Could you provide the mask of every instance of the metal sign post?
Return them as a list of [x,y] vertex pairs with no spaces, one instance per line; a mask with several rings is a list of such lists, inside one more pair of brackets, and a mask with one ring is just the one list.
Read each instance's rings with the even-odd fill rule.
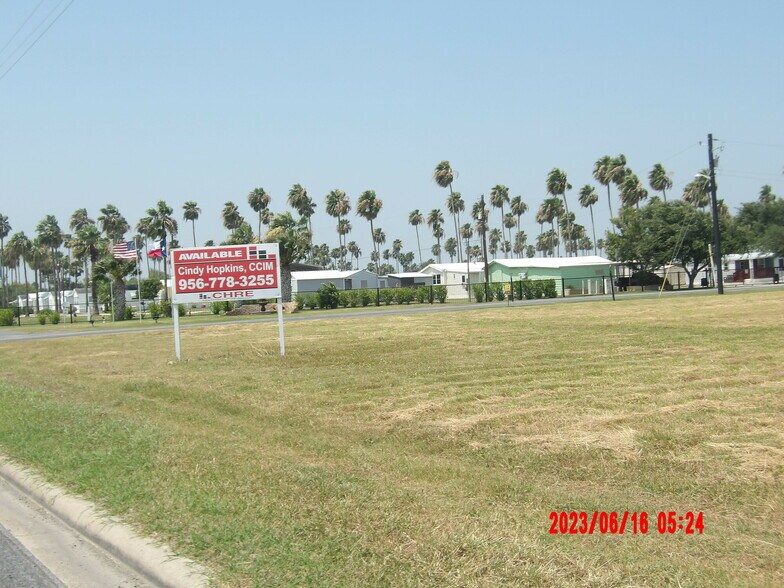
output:
[[175,333],[175,348],[178,360],[180,359],[179,342],[179,321],[174,305],[181,303],[252,300],[257,299],[278,299],[277,308],[281,356],[285,353],[283,326],[283,305],[281,284],[279,243],[264,243],[227,246],[176,249],[171,251],[172,269],[172,298]]

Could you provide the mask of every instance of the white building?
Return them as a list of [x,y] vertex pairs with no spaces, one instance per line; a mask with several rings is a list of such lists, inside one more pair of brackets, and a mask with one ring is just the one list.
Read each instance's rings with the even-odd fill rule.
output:
[[774,254],[761,252],[750,252],[743,254],[730,254],[723,257],[723,267],[724,281],[728,282],[749,284],[779,281],[784,277],[784,257],[779,257]]
[[433,275],[420,272],[403,272],[399,273],[394,273],[386,275],[387,281],[387,287],[397,287],[428,286],[433,283]]
[[323,284],[332,283],[340,290],[373,289],[377,288],[379,283],[378,276],[374,273],[364,269],[343,271],[335,270],[297,271],[291,271],[292,294],[303,293],[315,293]]
[[432,275],[433,285],[442,285],[447,286],[448,293],[447,294],[449,299],[468,299],[468,293],[467,282],[468,284],[484,283],[485,279],[484,270],[484,263],[435,263],[427,266],[419,272],[425,274]]

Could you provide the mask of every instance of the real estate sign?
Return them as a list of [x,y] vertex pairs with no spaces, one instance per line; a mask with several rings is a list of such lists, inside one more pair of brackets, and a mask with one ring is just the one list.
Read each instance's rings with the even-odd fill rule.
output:
[[171,251],[172,261],[173,301],[177,303],[210,302],[225,300],[271,299],[281,297],[281,284],[279,260],[279,245],[274,243],[228,246],[175,249]]

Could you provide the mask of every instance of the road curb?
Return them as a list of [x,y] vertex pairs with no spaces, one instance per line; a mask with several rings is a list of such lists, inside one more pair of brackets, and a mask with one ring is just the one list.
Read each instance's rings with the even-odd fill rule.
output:
[[127,526],[115,518],[107,516],[86,500],[68,495],[61,489],[49,484],[38,476],[21,468],[0,455],[0,476],[17,489],[76,531],[98,545],[135,571],[153,583],[166,588],[205,588],[210,584],[205,569],[193,561],[176,556],[168,547],[157,544],[136,534]]

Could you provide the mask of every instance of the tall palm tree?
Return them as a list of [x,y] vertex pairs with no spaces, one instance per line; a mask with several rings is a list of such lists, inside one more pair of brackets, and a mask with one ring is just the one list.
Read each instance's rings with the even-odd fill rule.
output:
[[[551,197],[545,199],[540,206],[537,216],[537,221],[542,225],[545,223],[551,223],[551,230],[554,235],[557,235],[556,231],[555,220],[563,214],[563,207],[560,199],[555,197]],[[547,242],[552,242],[556,244],[558,248],[558,253],[560,257],[560,239],[551,240]],[[551,250],[549,249],[538,249],[543,252]],[[540,238],[542,234],[540,233]]]
[[[626,160],[625,155],[621,154],[614,158],[608,155],[603,156],[594,164],[593,175],[597,182],[607,187],[608,208],[610,212],[610,218],[614,216],[612,209],[610,190],[610,183],[617,182],[623,175],[625,171]],[[616,228],[613,224],[613,232]]]
[[376,247],[376,251],[380,254],[381,250],[381,246],[386,243],[386,236],[384,231],[380,228],[375,228],[373,232],[373,241]]
[[86,225],[95,225],[95,221],[90,217],[86,208],[79,208],[72,213],[69,222],[70,229],[74,232]]
[[25,289],[25,311],[27,316],[29,316],[29,287],[27,273],[28,260],[32,249],[32,243],[24,232],[20,232],[14,233],[9,241],[8,246],[21,261],[24,273]]
[[460,236],[465,242],[465,247],[466,257],[469,258],[470,256],[470,240],[473,235],[473,226],[469,223],[465,223],[460,228]]
[[376,253],[376,272],[379,273],[378,255],[375,238],[375,234],[373,224],[383,206],[382,200],[378,198],[373,190],[365,190],[359,197],[356,204],[356,213],[370,223],[371,235],[371,240],[373,244],[373,248]]
[[[172,216],[173,210],[165,201],[159,200],[155,208],[151,208],[147,210],[148,219],[146,222],[149,232],[150,237],[157,240],[166,239],[168,231],[169,238],[166,255],[163,256],[163,264],[165,285],[163,291],[163,299],[168,301],[168,252],[176,246],[174,237],[178,234],[178,224],[176,219]],[[118,274],[122,268],[118,268],[112,267],[113,274]]]
[[515,235],[515,242],[513,246],[513,252],[519,257],[517,258],[522,258],[525,253],[527,240],[527,236],[525,232],[518,230]]
[[[509,202],[509,189],[504,185],[498,184],[491,189],[490,194],[489,201],[492,207],[496,208],[500,208],[501,218],[501,222],[500,226],[504,227],[504,204]],[[511,232],[510,234],[510,241],[511,239]]]
[[671,189],[673,184],[672,180],[662,164],[656,163],[650,172],[648,177],[650,186],[653,190],[662,192],[665,203],[667,201],[666,190]]
[[568,183],[566,173],[557,168],[553,168],[549,173],[546,182],[547,192],[553,196],[562,198],[567,220],[565,227],[565,236],[567,255],[568,257],[570,249],[567,244],[572,238],[571,223],[570,219],[566,192],[573,187]]
[[345,265],[345,254],[347,250],[345,243],[348,235],[352,229],[352,225],[349,219],[344,218],[340,218],[338,222],[337,230],[340,242],[342,243],[340,247],[342,254],[342,259],[341,261],[342,265]]
[[439,253],[438,254],[438,262],[441,263],[440,254],[441,245],[440,241],[444,234],[442,226],[444,221],[444,217],[440,209],[432,209],[427,218],[427,223],[437,241]]
[[422,261],[420,239],[418,230],[418,226],[425,223],[424,215],[418,210],[420,209],[415,209],[409,213],[408,222],[411,225],[415,227],[417,238],[417,248],[419,256],[420,264],[422,266]]
[[36,294],[36,313],[40,313],[40,299],[38,292],[43,291],[42,280],[43,273],[48,271],[52,265],[47,246],[40,242],[40,238],[36,237],[32,242],[28,263],[33,271],[35,284],[38,291]]
[[233,232],[239,228],[245,221],[239,210],[238,206],[233,201],[227,201],[224,205],[221,214],[222,222],[225,228],[230,231]]
[[476,202],[472,207],[471,215],[475,223],[476,232],[480,238],[482,254],[483,258],[487,258],[486,242],[485,236],[489,227],[489,210],[485,207],[484,195],[482,194],[479,201]]
[[299,184],[294,184],[288,193],[287,203],[297,211],[300,216],[306,219],[308,228],[310,235],[309,245],[312,249],[312,230],[311,219],[315,211],[315,202],[309,197],[305,188]]
[[503,225],[508,231],[510,239],[507,243],[510,243],[510,249],[511,247],[511,229],[517,226],[517,219],[513,212],[509,212],[505,214],[504,219]]
[[124,217],[114,204],[109,204],[99,210],[101,214],[97,219],[99,225],[102,231],[113,245],[122,240],[125,234],[130,228],[130,226]]
[[55,309],[57,312],[61,312],[61,307],[59,298],[58,277],[56,252],[63,243],[64,238],[62,231],[56,218],[52,215],[48,215],[37,225],[36,230],[40,243],[49,249],[51,257],[54,283]]
[[495,256],[498,251],[499,244],[501,244],[503,240],[502,229],[494,228],[489,231],[488,236],[488,248],[491,255]]
[[252,210],[258,214],[258,232],[259,240],[261,240],[261,224],[269,224],[264,222],[264,211],[268,211],[271,200],[271,196],[262,188],[254,188],[248,195],[247,200]]
[[2,281],[3,300],[2,302],[4,307],[8,305],[8,293],[6,277],[7,270],[5,267],[5,260],[4,241],[12,229],[7,216],[3,214],[0,214],[0,274]]
[[[98,228],[93,224],[85,223],[77,230],[75,235],[72,240],[72,247],[73,253],[76,258],[84,263],[85,287],[85,292],[89,287],[92,306],[92,313],[98,315],[98,283],[94,278],[90,284],[90,275],[94,273],[95,264],[99,261],[103,253],[107,252],[106,246]],[[88,270],[88,261],[90,265]]]
[[638,176],[629,169],[625,174],[619,186],[620,190],[621,201],[623,206],[634,206],[639,208],[639,203],[648,197],[648,193]]
[[192,223],[193,246],[196,247],[195,225],[195,221],[198,220],[201,213],[202,212],[195,201],[186,201],[183,205],[183,219]]
[[764,204],[769,204],[775,202],[777,196],[773,192],[772,186],[766,184],[761,187],[758,198],[759,203]]
[[[350,202],[344,190],[334,189],[325,198],[325,209],[328,215],[338,220],[337,229],[341,251],[345,250],[345,237],[351,229],[350,222],[344,218],[350,211],[351,207]],[[343,263],[345,263],[345,259],[342,259]]]
[[708,169],[703,169],[697,175],[694,180],[690,182],[685,186],[682,198],[687,202],[698,208],[706,208],[710,202],[711,189],[710,178]]
[[399,272],[400,270],[400,262],[399,258],[402,251],[402,241],[399,239],[395,239],[392,244],[392,256],[394,260],[395,258],[396,264],[396,271]]
[[[528,211],[528,205],[523,201],[521,196],[517,195],[511,199],[510,205],[510,209],[511,213],[515,215],[517,220],[516,227],[517,225],[517,232],[519,233],[521,229],[521,218],[524,213]],[[514,240],[517,241],[517,235]]]
[[592,206],[598,202],[598,195],[594,187],[586,184],[581,189],[579,195],[579,203],[584,208],[589,208],[591,219],[593,240],[594,244],[594,255],[598,254],[595,247],[596,239],[593,210]]
[[356,259],[357,264],[356,269],[359,269],[359,258],[361,254],[361,250],[358,245],[354,240],[348,243],[346,248],[349,253],[352,257]]
[[[455,228],[455,233],[458,243],[460,238],[459,232],[460,218],[460,212],[465,211],[465,204],[460,192],[451,192],[446,201],[446,206],[447,210],[453,217]],[[462,261],[462,256],[459,246],[457,252],[458,262]],[[450,191],[451,191],[451,184],[450,186]]]

